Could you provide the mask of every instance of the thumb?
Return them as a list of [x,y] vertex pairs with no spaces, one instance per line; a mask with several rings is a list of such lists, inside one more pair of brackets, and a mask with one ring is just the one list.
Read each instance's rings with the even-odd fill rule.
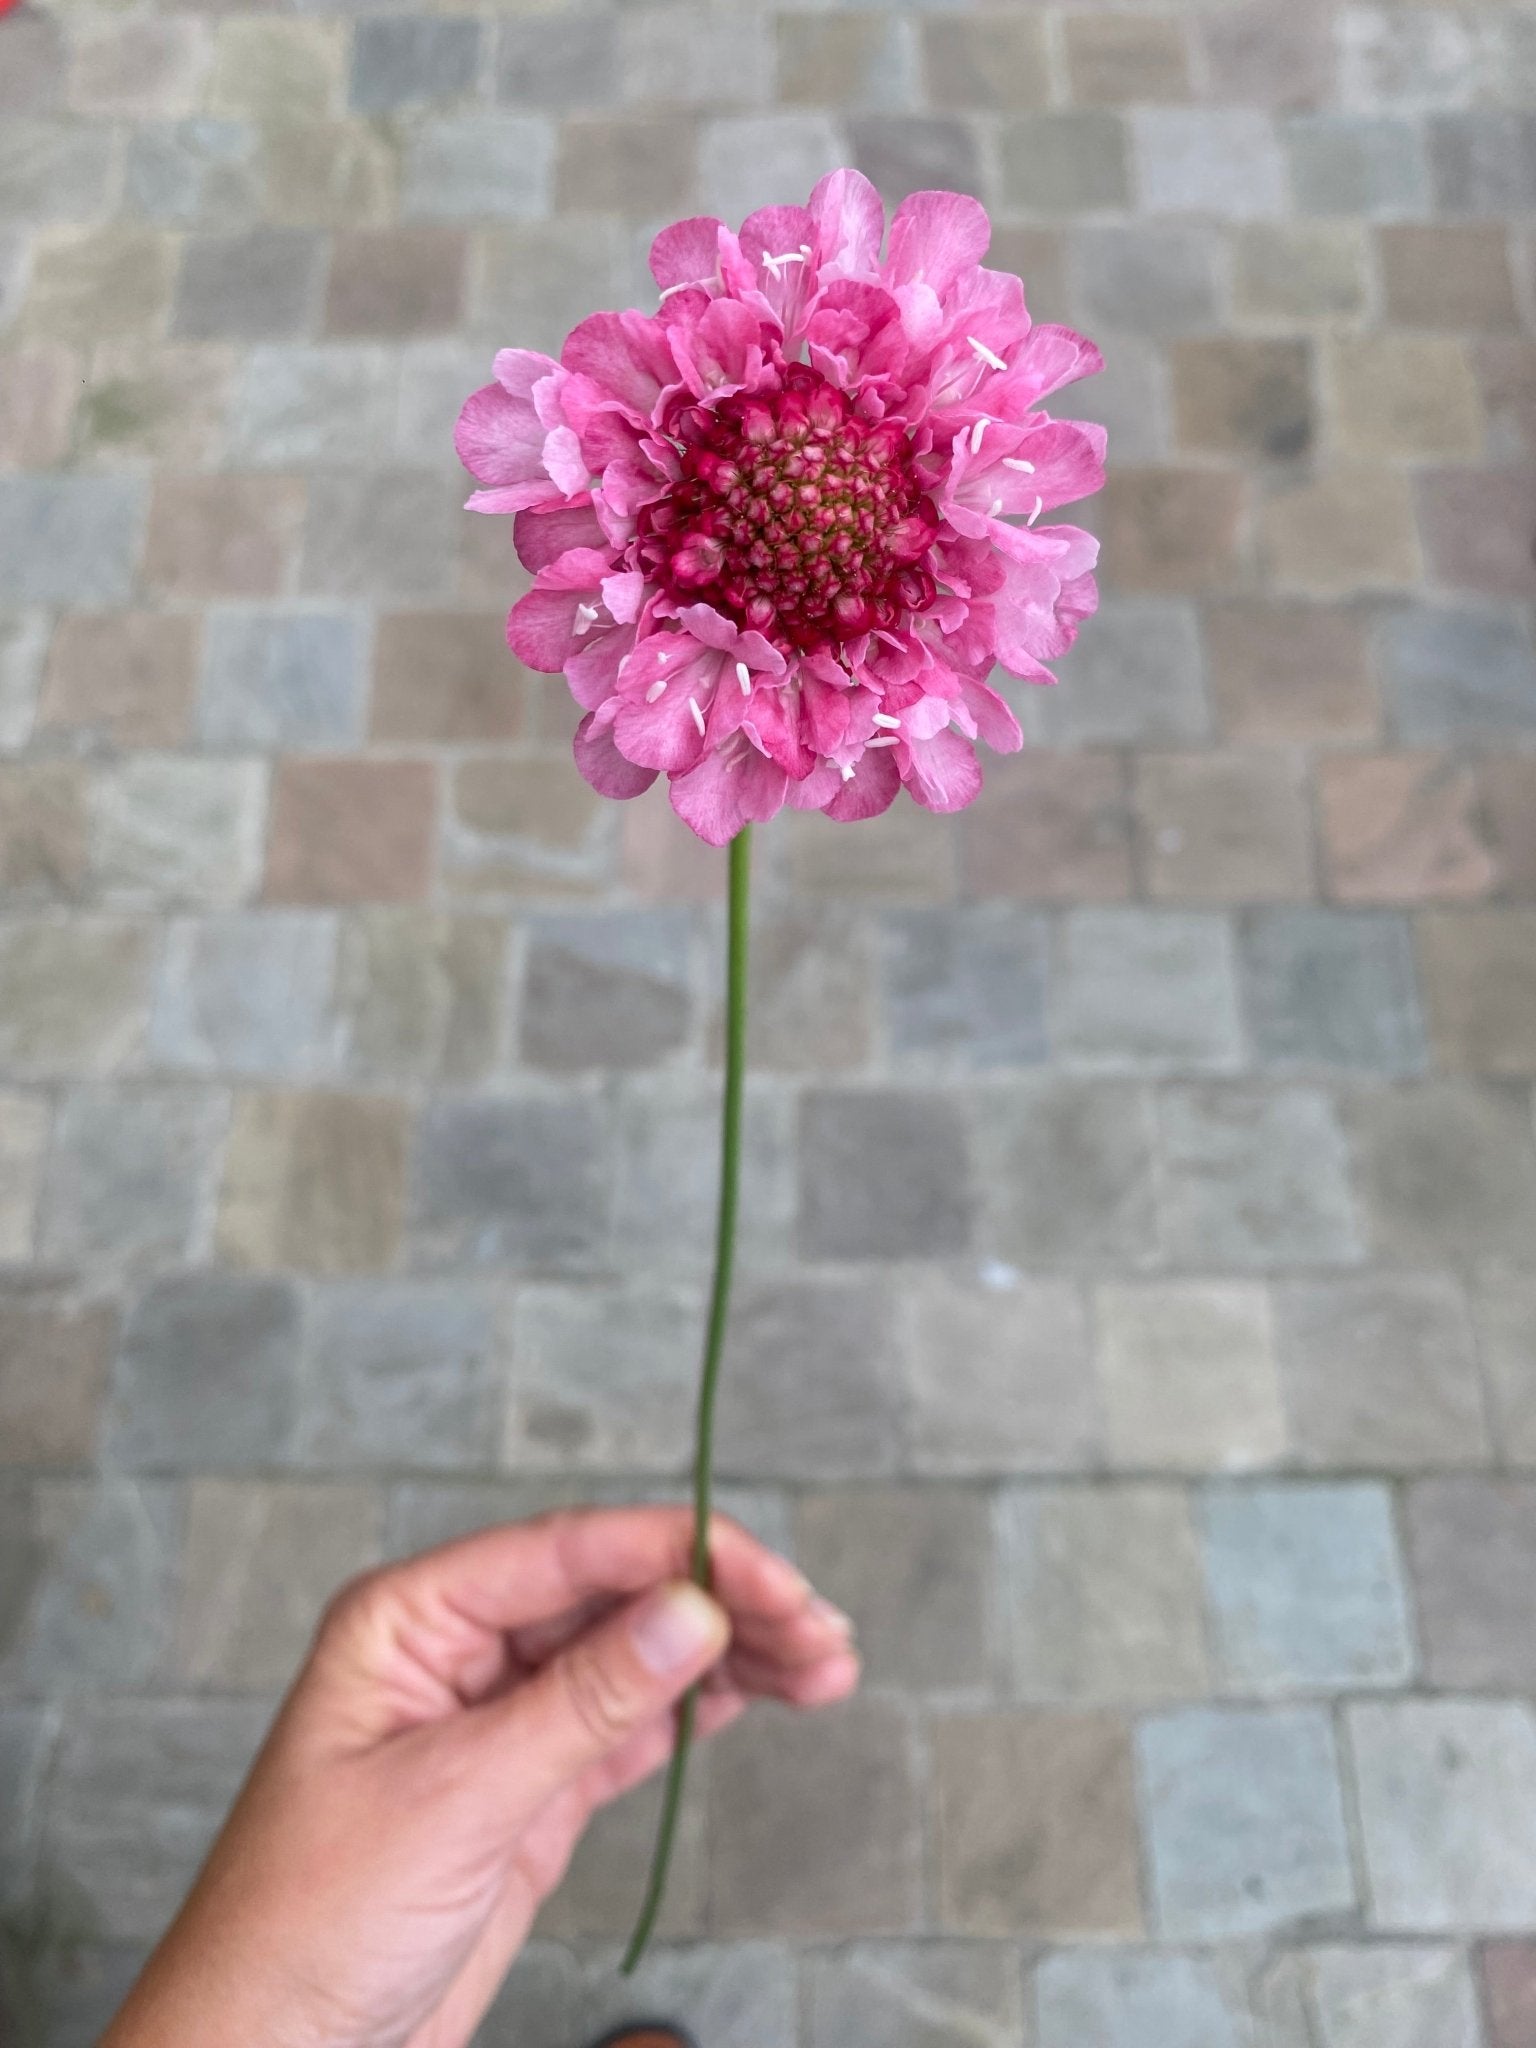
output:
[[696,1585],[681,1581],[660,1586],[579,1637],[522,1687],[491,1709],[487,1733],[499,1759],[498,1776],[511,1784],[501,1815],[529,1817],[590,1765],[604,1760],[675,1704],[722,1656],[730,1639],[730,1624],[723,1609]]

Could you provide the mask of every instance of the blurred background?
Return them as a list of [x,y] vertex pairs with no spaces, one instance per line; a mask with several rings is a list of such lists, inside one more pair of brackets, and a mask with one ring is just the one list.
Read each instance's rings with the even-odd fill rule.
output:
[[[971,812],[841,827],[787,813],[759,835],[747,1221],[721,1449],[730,1502],[860,1618],[869,1686],[828,1722],[761,1717],[700,1771],[660,1951],[638,2002],[685,2012],[722,2048],[1531,2048],[1536,2028],[1536,679],[1532,657],[1536,11],[1508,4],[1007,7],[28,5],[0,24],[0,1816],[8,2040],[84,2048],[173,1907],[331,1588],[369,1561],[556,1500],[675,1493],[684,1466],[713,1200],[723,866],[649,798],[601,805],[572,770],[564,685],[520,672],[502,638],[516,583],[507,522],[465,517],[450,424],[499,343],[551,347],[592,307],[646,303],[649,234],[673,216],[802,198],[824,169],[851,161],[896,199],[931,184],[978,192],[1037,315],[1093,332],[1109,368],[1058,406],[1111,424],[1101,610]],[[631,2003],[612,1966],[637,1898],[655,1807],[642,1797],[604,1823],[485,2032],[497,2048],[569,2048]]]

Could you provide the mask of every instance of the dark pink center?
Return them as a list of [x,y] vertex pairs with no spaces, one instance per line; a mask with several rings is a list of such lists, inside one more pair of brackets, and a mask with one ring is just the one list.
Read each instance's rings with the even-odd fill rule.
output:
[[791,365],[778,392],[728,398],[713,408],[688,407],[670,428],[682,452],[682,475],[663,498],[643,510],[639,519],[639,563],[649,576],[682,602],[706,601],[736,621],[802,653],[850,639],[933,604],[934,578],[923,564],[940,522],[918,474],[908,433],[896,422],[869,423],[855,416],[843,394],[811,367]]

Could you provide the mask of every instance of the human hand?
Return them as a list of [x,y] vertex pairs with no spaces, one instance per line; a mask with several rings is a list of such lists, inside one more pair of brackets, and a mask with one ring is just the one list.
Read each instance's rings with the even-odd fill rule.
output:
[[704,1677],[699,1728],[710,1734],[735,1719],[754,1695],[812,1708],[846,1696],[858,1681],[846,1620],[817,1598],[797,1571],[724,1517],[712,1522],[713,1599],[686,1583],[692,1520],[689,1510],[660,1507],[565,1513],[490,1530],[360,1578],[339,1593],[193,1889],[101,2048],[463,2048],[595,1811],[658,1768],[671,1750],[674,1703]]

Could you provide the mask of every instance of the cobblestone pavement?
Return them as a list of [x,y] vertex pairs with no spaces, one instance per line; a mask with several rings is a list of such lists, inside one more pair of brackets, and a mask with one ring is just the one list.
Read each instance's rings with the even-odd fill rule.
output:
[[[65,1],[0,22],[0,1813],[12,1946],[29,1964],[50,2048],[86,2043],[175,1900],[329,1588],[367,1561],[548,1500],[675,1489],[683,1461],[712,1199],[722,869],[653,801],[601,807],[568,766],[565,692],[507,656],[508,528],[464,517],[448,427],[498,342],[551,346],[590,307],[642,299],[649,230],[700,205],[738,214],[851,159],[895,196],[933,182],[978,190],[1039,314],[1086,324],[1111,362],[1080,407],[1112,423],[1103,610],[971,814],[843,827],[787,813],[760,837],[746,1268],[723,1427],[732,1498],[860,1617],[870,1676],[862,1701],[815,1725],[764,1716],[702,1773],[646,2004],[687,2010],[716,2048],[1530,2048],[1536,2037],[1536,678],[1530,633],[1536,500],[1536,11],[1484,4],[756,11],[750,7],[143,9]],[[508,2048],[566,2048],[621,2005],[611,1948],[632,1914],[654,1811],[643,1799],[600,1829],[485,2033]]]

